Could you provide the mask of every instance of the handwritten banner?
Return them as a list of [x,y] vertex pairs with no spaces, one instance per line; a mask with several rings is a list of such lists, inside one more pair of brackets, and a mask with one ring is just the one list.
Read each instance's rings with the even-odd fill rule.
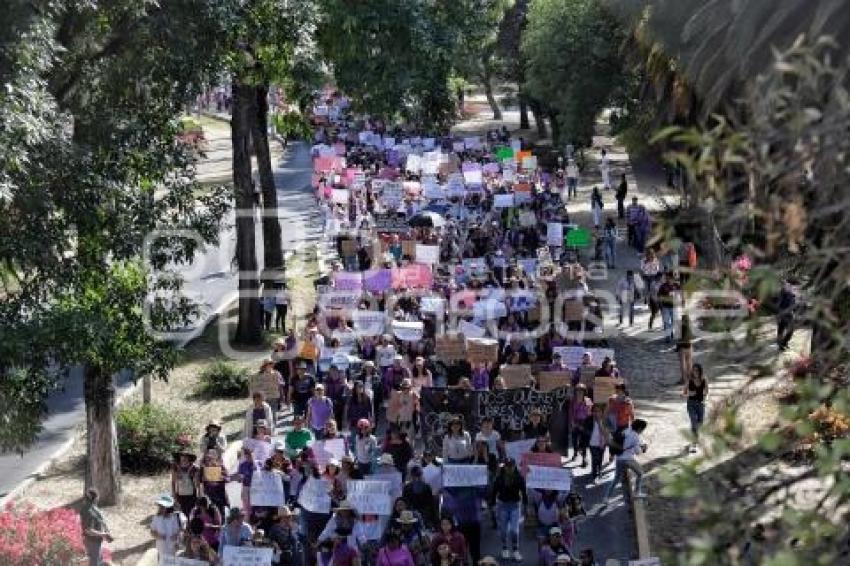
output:
[[612,377],[603,377],[594,377],[593,384],[593,402],[599,404],[607,403],[610,397],[615,394],[615,387],[618,383],[622,383],[622,380]]
[[471,363],[484,362],[491,362],[495,363],[498,359],[499,346],[497,340],[477,338],[479,339],[468,339],[467,344],[467,358]]
[[428,245],[416,244],[415,249],[415,257],[416,261],[425,264],[429,264],[431,265],[439,263],[440,250],[439,246],[433,245]]
[[370,292],[382,292],[392,288],[393,274],[391,269],[378,269],[366,271],[363,275],[363,288]]
[[228,545],[223,547],[222,566],[271,566],[274,552],[272,548],[252,547],[245,547]]
[[554,414],[566,410],[570,394],[569,388],[556,389],[550,392],[541,392],[533,389],[526,388],[522,389],[511,389],[482,391],[478,405],[478,420],[485,417],[492,417],[499,430],[519,431],[530,422],[529,415],[532,409],[540,409],[542,416],[542,422],[547,423]]
[[333,275],[334,288],[338,290],[361,290],[363,286],[363,277],[361,273],[357,272],[335,272]]
[[463,487],[486,486],[488,482],[487,465],[461,465],[443,464],[443,487]]
[[178,557],[171,555],[160,555],[159,566],[208,566],[209,562],[201,560],[197,560],[186,558]]
[[436,353],[439,358],[444,361],[458,360],[466,358],[466,342],[463,336],[451,336],[445,335],[436,337]]
[[561,387],[566,387],[571,385],[572,373],[568,371],[545,371],[539,373],[537,376],[538,389],[543,392],[549,392]]
[[254,461],[265,463],[267,459],[271,457],[272,453],[272,443],[261,440],[251,438],[243,440],[243,446],[251,449]]
[[563,242],[563,224],[559,222],[549,222],[547,225],[547,244],[551,246],[562,246]]
[[522,455],[520,462],[520,471],[526,477],[530,468],[534,466],[551,468],[554,469],[561,468],[562,464],[562,459],[561,455],[557,453],[536,452],[528,452]]
[[433,277],[429,266],[422,264],[413,264],[405,267],[392,270],[392,282],[393,288],[414,288],[427,289],[431,287],[433,283]]
[[393,333],[396,338],[403,341],[415,342],[422,339],[424,331],[424,322],[408,322],[394,321],[392,324]]
[[350,313],[354,331],[359,336],[378,336],[384,334],[386,319],[386,314],[382,311],[369,311],[355,310]]
[[529,439],[520,440],[505,443],[505,453],[508,458],[512,459],[516,462],[520,462],[523,454],[529,452],[536,441],[534,437]]
[[314,441],[311,445],[311,449],[315,459],[316,465],[320,468],[324,468],[331,459],[335,459],[339,460],[346,455],[345,440],[342,438],[333,438],[335,439],[321,440]]
[[331,488],[329,480],[314,478],[310,477],[301,489],[298,499],[300,506],[309,512],[318,513],[330,513],[331,501],[329,493]]
[[252,506],[257,507],[279,507],[285,504],[284,490],[281,476],[278,472],[270,471],[258,470],[253,473],[251,480],[250,493],[250,501]]
[[572,475],[569,469],[530,465],[526,479],[526,486],[529,488],[569,492],[571,487]]
[[392,500],[390,492],[392,487],[392,482],[388,481],[356,480],[349,480],[347,483],[347,499],[354,506],[358,513],[363,514],[370,514],[386,516],[391,515],[392,511]]

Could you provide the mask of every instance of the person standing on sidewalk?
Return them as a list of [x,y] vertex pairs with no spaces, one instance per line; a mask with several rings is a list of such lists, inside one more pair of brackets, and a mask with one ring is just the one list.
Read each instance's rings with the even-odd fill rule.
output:
[[603,184],[605,190],[611,190],[610,173],[610,164],[608,156],[606,150],[602,149],[601,153],[600,170],[602,178]]
[[697,363],[693,365],[688,381],[684,389],[683,394],[687,399],[686,405],[692,433],[695,441],[689,448],[689,452],[696,452],[697,448],[696,441],[698,440],[699,430],[703,423],[705,412],[705,400],[708,393],[708,385],[705,379],[702,365]]
[[577,191],[579,172],[578,166],[576,164],[574,159],[569,159],[566,171],[567,182],[568,200],[570,200],[574,197],[577,197]]
[[502,558],[508,561],[511,557],[520,563],[523,559],[519,549],[519,524],[522,511],[527,505],[527,498],[526,487],[524,479],[517,469],[516,463],[512,458],[508,458],[496,477],[491,497],[491,506],[497,504],[500,531],[502,543]]
[[618,217],[620,219],[625,219],[625,212],[624,201],[627,195],[628,188],[628,184],[626,179],[626,175],[627,174],[623,173],[615,195],[617,201]]
[[635,301],[639,298],[643,285],[641,279],[635,278],[633,270],[627,270],[624,276],[619,279],[616,288],[618,302],[620,307],[619,312],[619,324],[623,325],[624,313],[628,313],[629,326],[634,325],[634,309]]
[[84,543],[90,566],[99,566],[102,564],[101,557],[101,548],[104,540],[111,543],[114,540],[111,534],[101,511],[97,506],[99,495],[96,489],[92,488],[87,490],[82,507],[79,512],[83,533]]
[[638,204],[638,198],[633,196],[632,202],[626,209],[627,236],[628,244],[637,249],[637,245],[638,241],[637,236],[637,229],[640,218],[640,213],[642,206]]
[[663,329],[668,343],[672,343],[674,339],[677,301],[679,301],[680,289],[674,278],[673,274],[668,272],[664,274],[658,290],[658,302],[661,310]]
[[614,219],[609,217],[603,230],[604,256],[607,268],[610,269],[615,269],[616,257],[616,249],[617,227]]

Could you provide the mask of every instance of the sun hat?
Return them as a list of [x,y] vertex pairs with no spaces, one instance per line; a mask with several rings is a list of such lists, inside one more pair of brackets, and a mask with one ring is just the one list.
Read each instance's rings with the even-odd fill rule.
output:
[[341,467],[340,462],[337,458],[332,458],[328,460],[327,465],[330,466],[336,466],[334,467],[339,468]]
[[286,345],[286,341],[282,338],[278,338],[273,342],[273,346],[277,347],[278,346],[282,346]]
[[375,363],[372,361],[368,360],[363,363],[363,367],[366,367],[375,368]]
[[549,533],[551,535],[555,535],[555,534],[559,535],[563,534],[562,529],[559,527],[555,526],[555,527],[550,528]]
[[396,354],[393,358],[394,361],[403,361],[403,356],[399,354]]
[[383,453],[380,457],[379,462],[382,465],[394,465],[394,460],[392,454],[387,453]]
[[412,510],[405,510],[400,513],[397,522],[404,524],[412,524],[418,522],[418,520],[414,515]]
[[266,366],[269,365],[273,365],[275,361],[270,358],[266,358],[264,359],[263,359],[260,366],[261,368]]
[[218,428],[220,431],[222,427],[222,424],[220,420],[216,419],[213,419],[208,422],[206,429],[207,431],[212,427]]
[[155,501],[156,505],[166,508],[171,508],[175,506],[175,502],[172,496],[167,494],[161,494]]
[[401,383],[401,388],[404,389],[411,388],[412,386],[412,382],[410,378],[404,378]]
[[279,440],[275,441],[273,446],[274,450],[274,451],[278,451],[282,452],[286,450],[286,447],[284,442]]
[[320,390],[324,391],[325,390],[325,386],[323,384],[319,383],[320,384],[316,384],[315,387],[316,390]]

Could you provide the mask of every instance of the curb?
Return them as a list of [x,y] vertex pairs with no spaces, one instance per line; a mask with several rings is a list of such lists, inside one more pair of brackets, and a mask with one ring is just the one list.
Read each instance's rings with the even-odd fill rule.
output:
[[624,482],[627,486],[629,494],[629,504],[633,520],[635,537],[637,542],[638,558],[644,559],[652,557],[649,539],[649,525],[646,514],[646,507],[644,499],[635,497],[634,487],[632,481],[632,473],[630,472],[624,476]]

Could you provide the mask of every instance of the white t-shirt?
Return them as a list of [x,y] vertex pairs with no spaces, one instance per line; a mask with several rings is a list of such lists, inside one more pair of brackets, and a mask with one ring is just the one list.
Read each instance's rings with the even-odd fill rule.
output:
[[179,539],[179,535],[182,529],[182,525],[186,523],[182,513],[177,512],[173,512],[167,516],[157,514],[153,518],[151,522],[150,528],[164,538],[156,538],[156,545],[159,557],[175,555]]
[[487,444],[489,453],[494,455],[498,457],[498,444],[500,440],[500,435],[498,431],[492,430],[488,435],[484,435],[483,431],[476,434],[475,441],[476,443],[480,442],[484,442]]

